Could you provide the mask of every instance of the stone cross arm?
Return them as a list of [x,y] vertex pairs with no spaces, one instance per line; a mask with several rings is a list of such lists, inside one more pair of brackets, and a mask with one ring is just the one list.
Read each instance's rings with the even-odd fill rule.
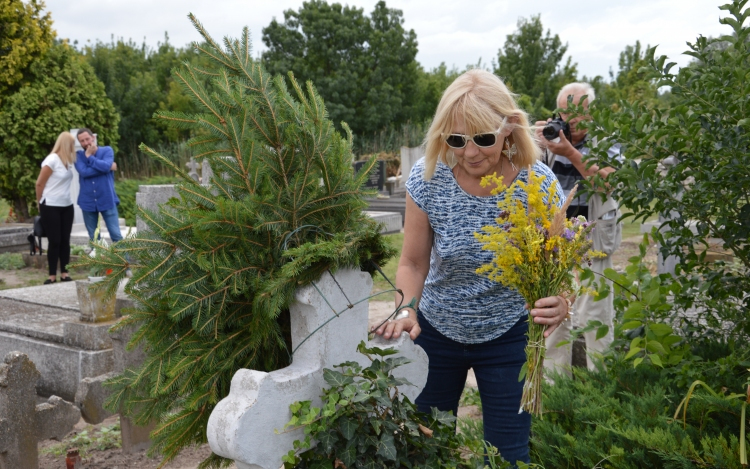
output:
[[[367,367],[369,360],[357,352],[357,345],[362,341],[367,342],[368,322],[368,301],[359,301],[370,295],[372,284],[369,274],[352,270],[343,270],[331,275],[327,274],[314,285],[297,291],[296,301],[291,308],[292,340],[293,347],[299,347],[290,366],[270,373],[244,369],[238,371],[232,379],[230,394],[216,406],[208,421],[208,440],[213,451],[217,454],[234,460],[238,469],[278,469],[282,464],[281,458],[292,449],[294,440],[304,440],[303,428],[284,431],[285,424],[291,419],[290,403],[309,400],[319,407],[321,390],[327,386],[323,378],[323,368],[330,368],[347,361],[356,361]],[[407,378],[415,386],[403,386],[399,392],[414,400],[424,386],[427,376],[427,357],[424,351],[413,343],[406,332],[399,339],[386,341],[381,338],[371,341],[368,345],[383,348],[393,347],[413,362],[395,370],[394,375]],[[349,309],[350,301],[359,302]]]

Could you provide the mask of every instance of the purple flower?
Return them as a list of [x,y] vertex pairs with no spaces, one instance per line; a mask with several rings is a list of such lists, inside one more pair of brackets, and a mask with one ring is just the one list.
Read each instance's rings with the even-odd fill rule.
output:
[[564,239],[568,240],[566,241],[571,241],[573,240],[575,236],[575,232],[571,230],[566,228],[563,233],[562,235]]

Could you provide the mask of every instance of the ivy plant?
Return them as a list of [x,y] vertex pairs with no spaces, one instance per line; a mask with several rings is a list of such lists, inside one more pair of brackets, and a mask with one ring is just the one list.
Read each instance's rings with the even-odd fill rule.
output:
[[[355,362],[345,362],[332,369],[324,369],[324,380],[331,387],[323,390],[321,407],[314,407],[311,401],[296,402],[290,406],[293,415],[286,428],[304,426],[305,438],[294,442],[294,447],[284,458],[285,468],[309,469],[352,468],[444,468],[448,469],[485,467],[498,468],[511,467],[497,453],[495,449],[478,440],[473,440],[456,433],[455,425],[456,419],[451,413],[433,409],[429,415],[418,412],[415,404],[399,392],[398,387],[412,385],[405,379],[393,376],[394,369],[409,362],[405,357],[388,357],[397,351],[372,347],[368,348],[363,341],[357,349],[372,361],[366,368]],[[485,465],[485,451],[488,457]]]

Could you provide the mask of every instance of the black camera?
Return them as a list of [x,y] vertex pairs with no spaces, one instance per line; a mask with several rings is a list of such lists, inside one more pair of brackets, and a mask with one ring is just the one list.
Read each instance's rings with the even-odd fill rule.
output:
[[556,117],[553,113],[553,119],[547,123],[544,127],[542,131],[543,136],[548,140],[553,140],[559,137],[560,130],[563,130],[564,136],[570,143],[571,137],[570,125],[562,119],[562,117],[558,115]]

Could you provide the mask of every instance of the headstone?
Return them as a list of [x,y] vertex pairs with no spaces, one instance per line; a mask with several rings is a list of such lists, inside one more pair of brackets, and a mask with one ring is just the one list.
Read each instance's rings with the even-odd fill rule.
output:
[[193,157],[191,157],[190,160],[186,165],[189,169],[189,171],[188,175],[193,179],[196,181],[200,181],[200,176],[197,172],[196,170],[199,165],[195,161]]
[[[385,170],[385,161],[378,160],[369,175],[369,177],[365,182],[364,187],[368,189],[375,189],[379,191],[383,191],[385,182],[386,171]],[[358,161],[353,163],[355,173],[358,173],[369,162],[365,161]]]
[[0,367],[0,469],[38,469],[37,443],[41,440],[52,438],[60,440],[71,431],[80,419],[80,411],[72,404],[56,396],[50,397],[47,402],[37,405],[36,384],[41,375],[27,355],[19,352],[8,353]]
[[0,467],[18,469],[38,469],[36,426],[30,423],[35,420],[36,394],[36,383],[41,376],[34,365],[25,354],[18,352],[12,352],[5,356],[4,362],[0,366]]
[[[357,352],[357,345],[362,341],[367,342],[368,326],[368,302],[363,299],[370,295],[373,281],[368,273],[352,270],[341,270],[332,275],[326,273],[316,284],[297,290],[291,309],[292,348],[297,348],[291,366],[269,373],[245,369],[240,370],[233,376],[229,395],[217,404],[209,419],[207,431],[208,441],[214,453],[234,460],[238,469],[278,469],[282,464],[281,458],[293,448],[293,441],[305,439],[303,429],[283,431],[291,416],[289,405],[295,402],[309,400],[319,407],[321,390],[327,386],[323,378],[323,368],[330,368],[347,361],[355,361],[367,366],[370,360]],[[401,388],[400,393],[414,400],[426,383],[428,362],[425,352],[411,341],[406,332],[401,337],[388,341],[378,337],[367,345],[384,348],[393,347],[413,362],[395,370],[394,375],[406,378],[414,385]]]
[[[141,345],[129,351],[126,350],[127,345],[136,330],[136,326],[132,325],[109,332],[112,338],[114,355],[114,372],[120,374],[129,368],[134,368],[139,366],[145,361],[146,355]],[[157,423],[153,422],[145,426],[140,426],[136,425],[127,417],[121,414],[120,419],[122,442],[122,451],[127,454],[147,449],[150,445],[150,433]]]
[[115,414],[104,408],[104,403],[110,394],[110,390],[104,387],[103,383],[108,379],[115,376],[115,373],[108,373],[95,377],[88,377],[81,380],[75,396],[75,403],[80,409],[81,415],[86,422],[94,425],[102,422],[107,418]]
[[404,185],[408,179],[412,168],[420,158],[421,158],[425,155],[424,151],[424,147],[401,147],[401,181]]
[[[136,195],[136,205],[147,209],[153,212],[158,213],[162,204],[166,203],[169,199],[178,195],[174,185],[141,185]],[[146,231],[147,229],[146,225],[138,215],[136,218],[136,228],[137,232]]]
[[211,179],[213,176],[213,172],[210,165],[208,161],[204,159],[201,164],[201,173],[202,177],[200,182],[205,185],[209,184]]

